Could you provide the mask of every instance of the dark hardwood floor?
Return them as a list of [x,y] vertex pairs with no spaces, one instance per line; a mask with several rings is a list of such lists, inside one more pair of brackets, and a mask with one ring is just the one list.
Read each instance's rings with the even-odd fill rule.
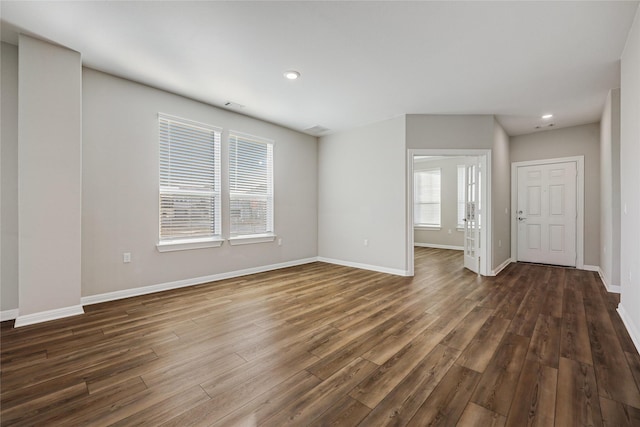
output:
[[85,307],[86,315],[15,329],[10,321],[1,324],[1,425],[80,426],[84,425],[243,426],[327,425],[346,426],[412,425],[509,426],[640,426],[640,357],[616,313],[617,296],[606,293],[596,273],[569,269],[513,263],[497,277],[481,278],[463,269],[461,252],[416,247],[416,276],[407,278],[319,263]]

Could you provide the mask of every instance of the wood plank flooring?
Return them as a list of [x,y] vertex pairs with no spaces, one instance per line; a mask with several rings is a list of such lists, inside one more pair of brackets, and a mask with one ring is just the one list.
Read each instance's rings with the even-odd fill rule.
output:
[[377,426],[388,425],[401,426],[640,426],[640,358],[616,312],[617,296],[606,293],[596,273],[546,266],[511,264],[497,277],[481,278],[463,269],[461,252],[416,247],[416,276],[407,278],[321,263],[317,263],[86,307],[85,315],[16,329],[10,321],[1,324],[0,425],[93,426],[120,425],[189,426]]

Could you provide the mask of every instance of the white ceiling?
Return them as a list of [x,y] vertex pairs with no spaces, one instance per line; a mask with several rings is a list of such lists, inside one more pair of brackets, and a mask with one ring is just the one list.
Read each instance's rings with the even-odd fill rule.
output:
[[[245,106],[237,111],[301,131],[319,124],[335,132],[405,114],[495,114],[510,136],[533,132],[543,113],[552,112],[556,128],[598,121],[609,89],[619,86],[619,60],[639,2],[632,1],[574,2],[426,2],[376,1],[331,2],[327,1],[189,2],[17,2],[1,1],[2,40],[16,43],[16,30],[64,45],[81,53],[84,65],[219,106],[229,100]],[[283,71],[297,69],[302,77],[296,81],[285,80]]]

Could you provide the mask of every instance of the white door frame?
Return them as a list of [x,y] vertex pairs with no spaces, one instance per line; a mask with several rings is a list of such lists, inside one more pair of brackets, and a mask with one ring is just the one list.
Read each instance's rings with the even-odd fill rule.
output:
[[453,157],[458,156],[465,157],[472,156],[479,157],[484,174],[481,181],[481,197],[484,212],[483,226],[480,231],[481,246],[480,251],[480,268],[479,273],[486,276],[491,275],[492,267],[492,244],[491,233],[492,223],[491,200],[491,149],[407,149],[407,192],[406,196],[407,202],[407,252],[407,276],[414,276],[414,229],[413,225],[414,199],[414,176],[413,156],[446,156]]
[[517,253],[518,243],[517,234],[518,230],[517,217],[518,173],[517,175],[518,167],[542,165],[558,163],[576,162],[577,166],[577,181],[576,198],[577,202],[576,235],[576,269],[584,269],[584,156],[574,156],[572,157],[546,159],[529,161],[513,162],[511,168],[511,258],[514,262],[517,261]]

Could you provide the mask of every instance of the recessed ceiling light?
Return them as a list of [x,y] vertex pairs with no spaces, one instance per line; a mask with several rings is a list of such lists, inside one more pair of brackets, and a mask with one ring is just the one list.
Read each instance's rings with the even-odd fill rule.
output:
[[298,79],[300,77],[300,73],[297,71],[293,70],[289,70],[284,73],[284,75],[287,79],[292,80]]
[[553,117],[553,114],[546,114],[542,116],[542,119],[549,119]]

